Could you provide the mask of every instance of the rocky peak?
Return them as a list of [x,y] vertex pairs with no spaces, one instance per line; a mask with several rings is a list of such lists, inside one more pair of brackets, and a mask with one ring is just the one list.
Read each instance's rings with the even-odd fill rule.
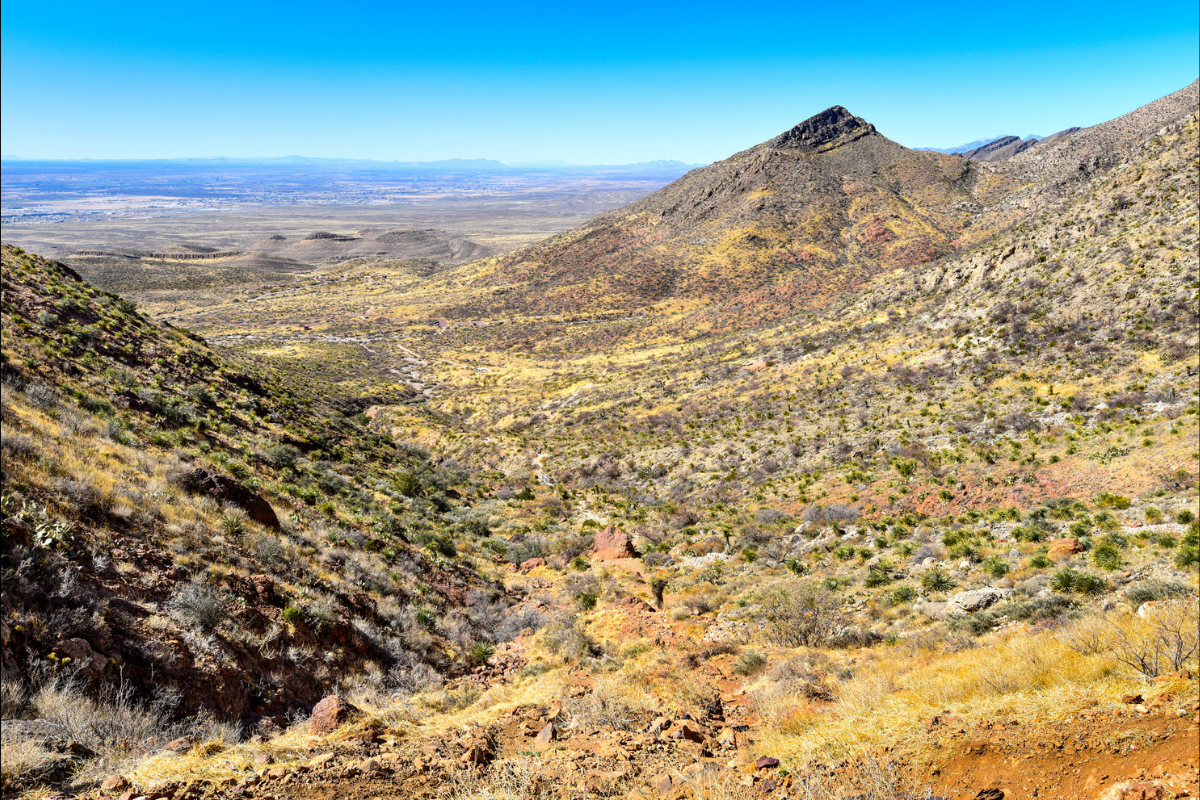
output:
[[807,119],[769,142],[770,146],[778,148],[799,148],[814,149],[833,144],[842,144],[876,132],[875,127],[863,119],[855,116],[842,106],[834,106]]

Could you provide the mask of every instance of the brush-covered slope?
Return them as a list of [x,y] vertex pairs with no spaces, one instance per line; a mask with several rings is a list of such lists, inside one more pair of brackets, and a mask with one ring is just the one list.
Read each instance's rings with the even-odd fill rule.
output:
[[880,271],[925,262],[950,253],[980,189],[973,164],[952,156],[908,149],[880,135],[873,125],[835,106],[769,141],[687,175],[643,200],[600,216],[583,227],[494,261],[477,280],[480,284],[517,289],[494,298],[501,307],[537,307],[547,312],[569,312],[580,309],[632,309],[675,297],[722,300],[767,287],[778,291],[784,304],[809,304],[853,287]]
[[[87,285],[67,267],[3,245],[3,378],[2,639],[6,717],[11,687],[45,684],[47,669],[73,676],[94,693],[123,682],[181,714],[206,709],[224,718],[248,721],[309,709],[333,681],[371,667],[396,685],[427,682],[467,665],[464,654],[478,635],[495,590],[458,559],[453,538],[487,525],[471,517],[467,475],[433,465],[426,454],[373,431],[357,398],[306,392],[299,382],[259,364],[221,354],[188,333],[149,321],[130,302]],[[495,618],[488,617],[489,636],[496,636]]]

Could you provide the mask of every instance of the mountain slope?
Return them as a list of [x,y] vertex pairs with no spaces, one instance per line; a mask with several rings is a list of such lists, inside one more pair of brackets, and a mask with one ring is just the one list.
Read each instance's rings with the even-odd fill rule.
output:
[[[872,125],[837,106],[813,117],[772,140],[689,174],[645,199],[599,217],[579,229],[490,262],[476,280],[477,285],[528,288],[495,298],[498,308],[536,308],[547,314],[582,310],[630,310],[669,298],[729,300],[743,294],[770,288],[781,293],[781,305],[810,303],[849,287],[882,270],[928,261],[950,252],[980,188],[972,163],[943,154],[910,150],[880,135]],[[536,307],[519,299],[536,295]]]
[[68,268],[5,245],[3,249],[3,501],[0,543],[4,613],[0,636],[6,694],[17,685],[45,685],[44,665],[73,663],[81,687],[100,695],[121,684],[138,698],[168,698],[167,713],[187,716],[204,709],[225,720],[250,724],[312,707],[332,680],[371,667],[427,681],[469,667],[464,649],[483,632],[467,613],[468,589],[501,596],[456,554],[454,540],[472,518],[466,475],[432,465],[428,455],[375,432],[361,411],[371,402],[398,402],[404,395],[383,393],[370,399],[341,396],[328,384],[310,391],[303,381],[253,361],[215,350],[193,335],[153,323],[117,295],[94,289]]

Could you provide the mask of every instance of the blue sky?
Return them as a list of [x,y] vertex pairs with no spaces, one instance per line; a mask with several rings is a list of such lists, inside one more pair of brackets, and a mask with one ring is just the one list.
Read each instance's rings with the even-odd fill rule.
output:
[[1189,84],[1200,72],[1200,17],[1195,0],[1162,2],[1146,8],[1130,3],[944,4],[758,2],[754,3],[406,3],[212,2],[201,4],[4,0],[0,80],[4,155],[39,158],[144,158],[293,155],[398,160],[489,157],[505,161],[560,160],[578,163],[624,163],[656,159],[709,162],[756,144],[834,103],[845,106],[903,145],[945,147],[997,134],[1047,134],[1071,125],[1093,125]]

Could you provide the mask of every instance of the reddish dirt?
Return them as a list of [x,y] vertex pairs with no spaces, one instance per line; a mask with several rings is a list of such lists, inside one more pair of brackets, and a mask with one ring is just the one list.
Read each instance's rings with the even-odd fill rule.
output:
[[[957,728],[953,718],[938,719],[934,727],[942,756],[917,773],[919,785],[928,785],[935,797],[957,800],[1109,800],[1123,797],[1176,798],[1200,796],[1196,714],[1180,719],[1170,709],[1143,715],[1133,711],[1094,715],[1054,724],[1002,721]],[[536,760],[538,778],[528,790],[546,798],[607,796],[680,799],[691,796],[679,778],[665,787],[659,783],[663,774],[696,776],[705,771],[764,797],[792,797],[790,778],[772,778],[773,772],[730,766],[745,738],[718,746],[718,724],[710,720],[694,726],[712,734],[704,745],[653,733],[561,732],[552,749]],[[394,799],[445,797],[453,776],[466,774],[473,747],[481,747],[487,761],[533,754],[533,738],[557,707],[523,709],[496,725],[422,745],[341,747],[325,767],[261,785],[247,795],[285,800],[329,800],[346,797]],[[853,796],[856,782],[853,765],[835,767]],[[368,756],[376,760],[376,771],[360,771]],[[1122,793],[1123,786],[1133,784],[1135,794]]]
[[982,789],[997,788],[1004,790],[1004,800],[1071,800],[1101,797],[1116,784],[1128,781],[1158,782],[1164,790],[1162,797],[1200,797],[1198,729],[1194,713],[1182,720],[1171,712],[1147,715],[1132,712],[1076,719],[1067,723],[1020,725],[1006,721],[952,732],[944,739],[945,760],[939,767],[929,770],[926,777],[934,793],[953,798],[975,798]]

